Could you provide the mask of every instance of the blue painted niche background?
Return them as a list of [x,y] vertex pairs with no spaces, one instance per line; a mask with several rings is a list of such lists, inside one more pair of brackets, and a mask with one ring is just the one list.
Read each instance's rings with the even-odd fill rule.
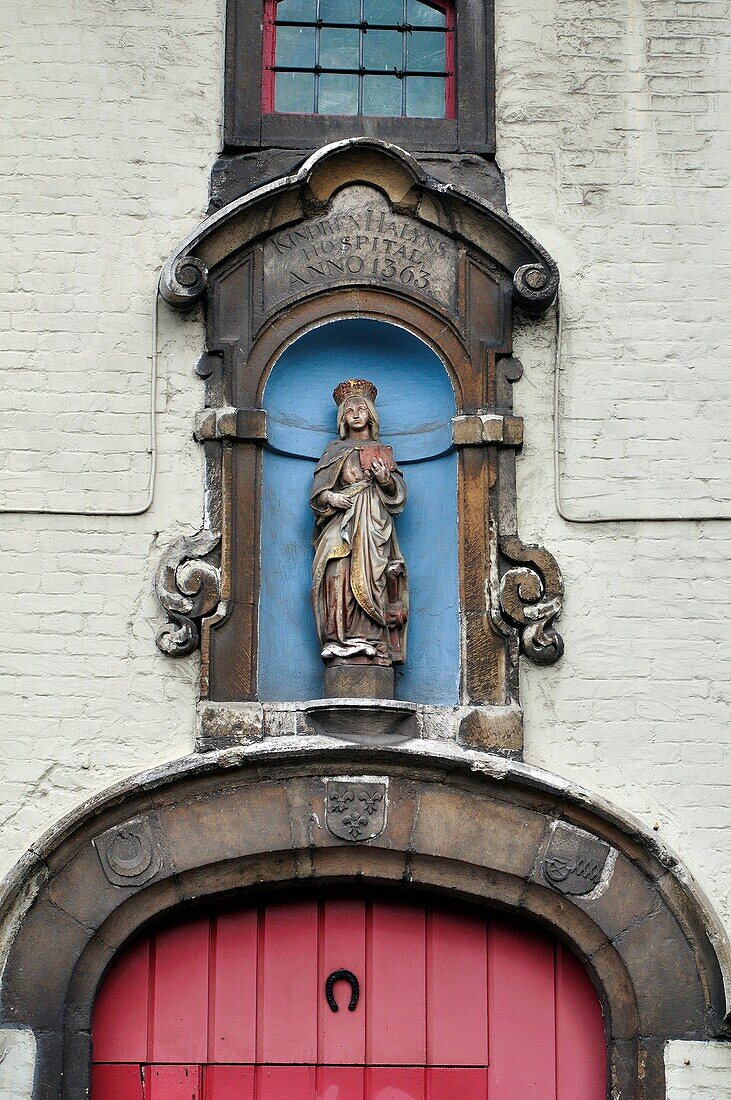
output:
[[437,355],[416,337],[392,324],[366,319],[334,321],[304,334],[279,357],[266,384],[263,403],[267,412],[269,441],[263,463],[262,558],[259,621],[259,697],[264,700],[295,701],[323,696],[323,672],[310,605],[313,516],[308,503],[314,466],[330,440],[336,437],[336,409],[331,395],[336,383],[350,377],[366,377],[377,385],[381,440],[391,445],[407,482],[409,496],[405,511],[395,522],[409,574],[410,605],[407,662],[396,669],[397,698],[446,706],[458,703],[460,646],[458,600],[456,456],[451,450],[451,419],[455,411],[455,398],[446,370]]

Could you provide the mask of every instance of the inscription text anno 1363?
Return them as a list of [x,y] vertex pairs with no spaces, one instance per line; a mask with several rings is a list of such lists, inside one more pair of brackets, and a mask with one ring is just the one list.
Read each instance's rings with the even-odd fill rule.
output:
[[267,306],[322,285],[370,282],[416,293],[432,298],[445,305],[451,306],[455,288],[457,250],[453,240],[413,219],[372,207],[349,210],[306,222],[270,238],[265,244],[264,265],[265,295]]

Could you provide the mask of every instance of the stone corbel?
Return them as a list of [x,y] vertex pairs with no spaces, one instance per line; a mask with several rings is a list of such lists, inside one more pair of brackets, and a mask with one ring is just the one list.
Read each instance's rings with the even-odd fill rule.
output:
[[265,410],[228,407],[202,409],[196,416],[194,430],[194,438],[200,442],[206,442],[225,439],[263,443],[267,441],[267,429]]
[[164,654],[176,657],[188,655],[196,649],[200,640],[200,620],[214,611],[221,600],[221,570],[214,564],[204,559],[218,547],[221,537],[219,532],[205,528],[191,537],[183,537],[173,544],[159,565],[155,580],[155,592],[170,620],[159,630],[155,643]]
[[511,415],[483,412],[472,414],[459,414],[452,419],[452,436],[454,446],[481,446],[489,444],[501,445],[507,447],[521,448],[523,443],[523,418]]
[[553,556],[541,546],[523,544],[517,536],[502,536],[499,541],[500,554],[511,566],[502,573],[499,583],[499,606],[504,621],[509,628],[518,632],[521,652],[535,663],[549,665],[559,660],[564,650],[564,642],[554,625],[562,610],[564,588],[560,570]]

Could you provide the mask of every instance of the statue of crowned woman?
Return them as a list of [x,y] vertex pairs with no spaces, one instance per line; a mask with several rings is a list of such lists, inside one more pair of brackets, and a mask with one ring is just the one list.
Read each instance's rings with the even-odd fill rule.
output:
[[394,518],[404,510],[407,494],[404,479],[394,460],[392,448],[379,442],[379,418],[375,406],[377,391],[372,382],[352,378],[339,384],[332,394],[337,406],[338,438],[330,443],[316,466],[310,500],[316,519],[313,538],[312,603],[322,658],[326,665],[326,695],[387,698],[393,696],[393,665],[405,661],[408,610],[407,573],[394,528]]

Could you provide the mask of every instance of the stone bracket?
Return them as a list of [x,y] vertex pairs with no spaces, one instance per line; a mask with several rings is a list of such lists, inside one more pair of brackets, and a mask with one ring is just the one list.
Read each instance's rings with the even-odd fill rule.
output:
[[195,415],[194,438],[199,442],[204,442],[227,439],[239,441],[263,443],[267,441],[267,433],[266,412],[262,409],[252,409],[229,407],[203,409]]
[[469,446],[500,445],[507,447],[521,448],[523,443],[523,417],[487,412],[480,412],[471,414],[459,414],[452,419],[452,439],[455,447]]
[[206,558],[219,547],[221,539],[219,531],[204,528],[191,537],[184,537],[176,541],[164,555],[158,567],[155,579],[155,590],[159,601],[168,616],[168,622],[161,627],[156,638],[157,647],[166,655],[176,657],[188,655],[196,649],[200,640],[200,620],[215,610],[221,599],[221,572],[219,567]]
[[535,663],[545,665],[553,664],[560,659],[564,650],[563,639],[555,627],[555,620],[559,618],[563,607],[564,588],[560,570],[553,556],[543,547],[522,543],[517,536],[502,536],[499,541],[500,554],[509,565],[500,578],[499,587],[499,608],[505,628],[518,634],[521,652]]

